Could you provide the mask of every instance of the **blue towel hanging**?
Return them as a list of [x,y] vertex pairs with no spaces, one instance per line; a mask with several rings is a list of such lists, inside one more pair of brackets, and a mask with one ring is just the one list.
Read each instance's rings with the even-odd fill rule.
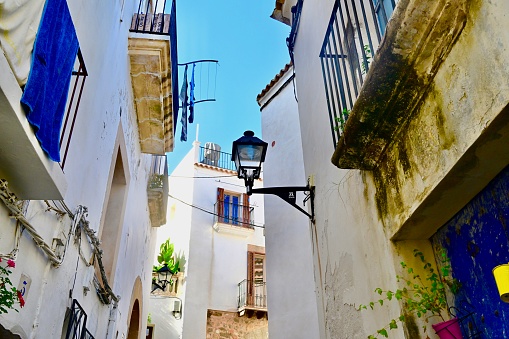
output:
[[194,92],[195,85],[194,78],[195,65],[193,62],[193,67],[192,71],[191,80],[189,84],[190,88],[189,101],[189,123],[193,123],[194,119],[194,105],[195,101]]
[[187,65],[185,66],[183,84],[181,90],[180,95],[179,95],[182,102],[182,112],[181,121],[182,127],[180,140],[183,141],[187,141],[187,108],[188,104],[187,85],[188,87],[187,80],[187,73],[188,67]]
[[48,155],[50,159],[56,162],[60,162],[60,150],[59,139],[72,72],[79,46],[77,37],[67,4],[66,0],[47,0],[34,44],[31,70],[21,100],[28,110],[27,119],[36,129],[36,136],[40,143],[42,148]]

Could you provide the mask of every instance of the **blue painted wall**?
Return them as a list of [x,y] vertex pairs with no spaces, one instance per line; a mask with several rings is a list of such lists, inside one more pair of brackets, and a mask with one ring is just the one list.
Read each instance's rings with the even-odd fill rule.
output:
[[500,300],[492,271],[495,266],[509,262],[509,236],[507,226],[509,219],[509,167],[507,167],[482,191],[436,233],[431,239],[434,246],[439,245],[446,249],[450,258],[453,271],[453,276],[461,282],[462,287],[456,298],[456,307],[464,309],[468,303],[475,312],[475,318],[478,326],[482,333],[480,338],[499,339],[509,338],[509,304],[504,303]]

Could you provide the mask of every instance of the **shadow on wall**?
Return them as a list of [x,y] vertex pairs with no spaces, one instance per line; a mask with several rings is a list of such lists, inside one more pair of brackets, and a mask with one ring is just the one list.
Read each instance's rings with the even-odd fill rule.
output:
[[6,329],[0,324],[0,338],[7,339],[20,339],[22,338],[18,335],[14,334],[8,330]]

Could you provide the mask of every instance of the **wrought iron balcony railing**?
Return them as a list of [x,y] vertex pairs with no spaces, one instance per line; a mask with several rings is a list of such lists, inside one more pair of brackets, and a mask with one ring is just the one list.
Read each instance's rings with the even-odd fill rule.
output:
[[152,163],[149,174],[149,178],[147,188],[148,203],[151,223],[153,227],[163,226],[166,222],[166,218],[168,195],[169,186],[168,183],[168,169],[166,155],[162,156],[152,155]]
[[200,158],[199,162],[204,164],[209,165],[220,168],[234,171],[236,170],[235,163],[231,159],[231,154],[208,148],[204,147],[200,147]]
[[131,32],[154,34],[176,36],[176,31],[175,0],[168,1],[164,0],[140,0],[137,11],[133,16],[130,29]]
[[336,0],[325,36],[320,55],[323,76],[333,142],[334,148],[342,133],[350,112],[358,96],[371,62],[379,45],[386,26],[395,6],[395,0]]
[[148,189],[158,188],[163,188],[168,175],[167,170],[167,162],[166,155],[162,156],[154,155],[152,157],[152,164],[150,169],[149,178]]
[[71,84],[65,119],[63,123],[60,138],[61,159],[60,166],[64,169],[73,132],[77,115],[86,78],[88,74],[82,54],[79,49],[74,69],[72,75],[74,80],[71,80]]
[[245,279],[238,284],[238,310],[240,311],[245,309],[260,310],[267,311],[267,303],[266,284],[264,281],[250,280]]
[[217,201],[214,205],[214,224],[219,223],[242,227],[253,228],[254,222],[253,214],[254,207],[243,205],[229,201]]
[[94,339],[93,335],[89,331],[86,327],[87,318],[87,314],[81,306],[76,299],[73,299],[72,305],[68,316],[69,316],[68,322],[65,339]]

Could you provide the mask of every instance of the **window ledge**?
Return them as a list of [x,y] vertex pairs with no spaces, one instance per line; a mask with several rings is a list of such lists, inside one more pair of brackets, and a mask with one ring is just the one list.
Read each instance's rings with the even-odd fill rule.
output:
[[67,187],[65,177],[59,164],[50,160],[43,151],[28,121],[20,103],[22,92],[0,47],[0,149],[0,177],[7,180],[11,191],[21,200],[43,200],[47,199],[60,200],[64,197]]
[[252,227],[246,227],[233,225],[219,222],[215,222],[213,226],[214,230],[219,233],[232,235],[246,238],[254,234],[254,228]]
[[331,160],[338,168],[370,170],[375,168],[387,147],[395,140],[411,119],[428,91],[438,70],[454,45],[466,24],[466,0],[456,0],[447,6],[433,0],[423,0],[417,1],[410,0],[399,2],[389,24],[385,35],[367,75],[365,82],[349,117]]

